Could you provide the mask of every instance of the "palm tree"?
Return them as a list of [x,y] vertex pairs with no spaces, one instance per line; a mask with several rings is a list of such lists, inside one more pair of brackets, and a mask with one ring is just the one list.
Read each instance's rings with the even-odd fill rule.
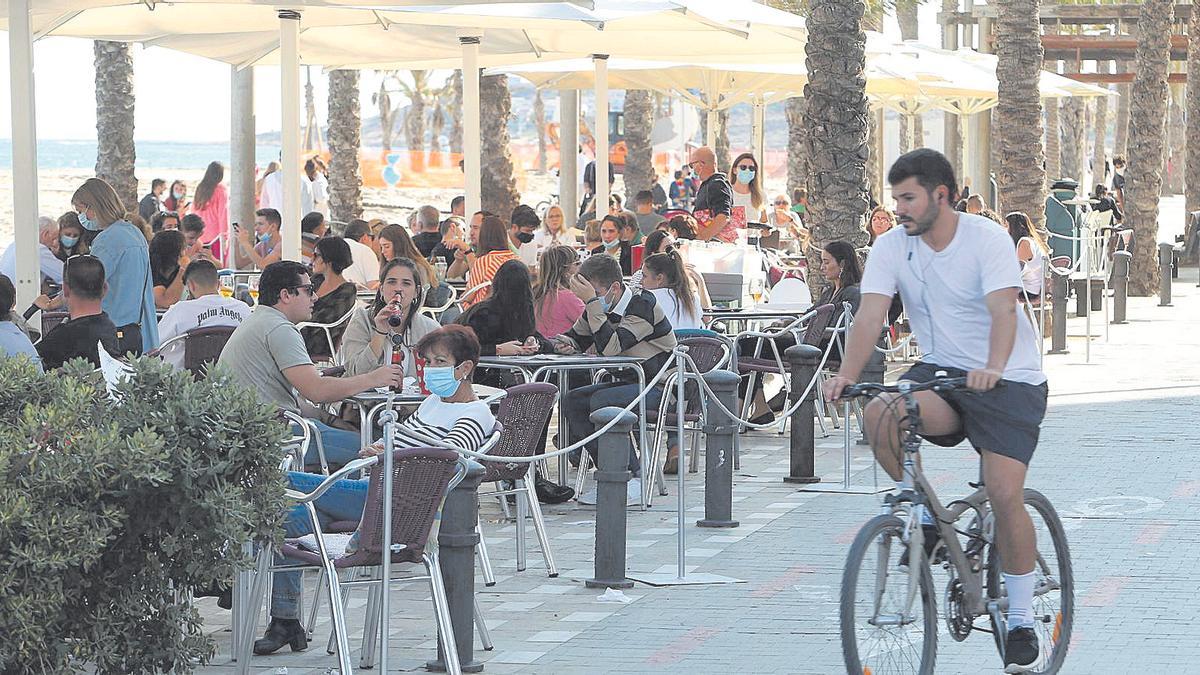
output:
[[1185,100],[1182,86],[1175,85],[1170,87],[1170,101],[1168,123],[1168,162],[1165,171],[1168,180],[1167,191],[1172,194],[1181,194],[1184,190],[1184,175],[1186,136],[1186,123],[1184,118]]
[[[1094,140],[1092,161],[1093,183],[1099,183],[1104,182],[1106,161],[1107,157],[1106,152],[1108,116],[1108,101],[1106,96],[1102,96],[1095,99],[1093,131],[1094,129]],[[1097,65],[1097,71],[1101,73],[1111,73],[1111,61],[1099,61]]]
[[506,75],[493,75],[480,78],[481,159],[482,180],[481,197],[483,209],[507,219],[519,202],[520,196],[516,189],[509,145],[508,121],[511,114],[511,96]]
[[805,99],[797,97],[787,99],[786,106],[786,113],[788,128],[787,163],[787,192],[790,199],[796,189],[801,188],[807,189],[807,180],[809,172],[809,148],[807,134],[807,128],[804,122],[804,107]]
[[536,88],[532,114],[534,126],[536,130],[538,146],[537,161],[538,172],[545,173],[547,169],[547,146],[546,123],[545,106],[541,90]]
[[[919,40],[918,10],[921,0],[895,0],[895,11],[901,34],[902,40]],[[921,114],[899,114],[899,137],[901,154],[914,147],[920,147],[924,146],[923,137],[923,122]]]
[[1130,153],[1126,170],[1125,203],[1125,221],[1134,231],[1135,242],[1129,280],[1129,294],[1148,296],[1157,291],[1159,280],[1156,245],[1158,237],[1158,215],[1162,186],[1162,164],[1165,147],[1165,123],[1169,93],[1167,80],[1170,61],[1170,40],[1175,0],[1144,0],[1139,12],[1135,58],[1135,73],[1130,93],[1129,148]]
[[379,71],[382,76],[379,89],[372,97],[372,101],[377,107],[380,127],[382,154],[385,158],[392,151],[392,136],[394,125],[394,115],[395,111],[392,106],[390,96],[387,85],[389,80],[395,77],[395,71]]
[[[1187,122],[1185,200],[1185,214],[1200,210],[1200,12],[1193,8],[1189,20],[1187,31],[1189,37],[1187,71],[1188,82],[1186,88],[1187,103],[1186,118]],[[1196,233],[1190,219],[1187,225],[1185,241],[1191,242]]]
[[626,202],[630,204],[638,191],[650,189],[654,173],[651,137],[654,121],[654,107],[651,93],[646,90],[627,90],[624,102],[624,138],[627,151],[624,170],[624,181]]
[[450,115],[450,129],[449,138],[450,152],[462,154],[463,150],[462,104],[463,98],[463,77],[461,69],[454,71],[448,84],[450,91],[448,95],[447,102]]
[[[1114,121],[1115,125],[1113,156],[1125,156],[1127,152],[1130,111],[1130,84],[1118,84],[1116,89],[1118,95],[1116,116]],[[1122,74],[1128,72],[1127,62],[1119,59],[1115,64],[1116,73]]]
[[328,136],[330,159],[328,176],[330,210],[334,220],[347,222],[361,216],[363,209],[362,205],[361,176],[358,155],[361,138],[361,122],[359,96],[359,85],[360,73],[356,70],[334,70],[329,73],[328,113],[329,125]]
[[834,240],[843,239],[858,247],[868,242],[862,221],[868,209],[867,159],[871,153],[868,145],[869,107],[865,92],[865,36],[861,24],[866,8],[863,0],[812,0],[808,17],[809,38],[806,45],[806,64],[809,80],[804,89],[804,121],[808,131],[811,152],[809,182],[814,242],[819,246]]
[[96,40],[94,47],[97,146],[96,175],[111,185],[127,209],[135,211],[138,200],[138,186],[135,174],[134,111],[134,71],[129,43]]
[[[1070,177],[1079,181],[1083,180],[1084,141],[1086,129],[1083,98],[1071,98],[1060,104],[1061,154],[1061,168],[1062,176]],[[1079,73],[1079,63],[1075,60],[1066,60],[1065,65],[1066,75]]]
[[1044,223],[1045,181],[1041,100],[1038,94],[1040,73],[1044,57],[1039,28],[1039,0],[997,0],[996,38],[998,101],[993,118],[995,122],[994,134],[1000,141],[997,179],[1001,212],[1020,210],[1027,213],[1036,227],[1042,228]]

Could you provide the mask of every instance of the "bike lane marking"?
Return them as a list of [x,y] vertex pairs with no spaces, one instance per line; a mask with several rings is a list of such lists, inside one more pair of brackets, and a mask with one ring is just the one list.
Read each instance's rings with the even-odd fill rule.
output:
[[723,631],[719,628],[702,626],[691,629],[686,633],[653,653],[646,659],[647,663],[657,665],[667,665],[677,663],[713,637]]
[[1083,595],[1081,605],[1087,607],[1105,607],[1113,604],[1129,580],[1129,576],[1105,576],[1096,580]]
[[1142,528],[1134,538],[1134,543],[1142,545],[1155,545],[1159,543],[1165,535],[1173,526],[1173,524],[1159,521],[1149,523]]

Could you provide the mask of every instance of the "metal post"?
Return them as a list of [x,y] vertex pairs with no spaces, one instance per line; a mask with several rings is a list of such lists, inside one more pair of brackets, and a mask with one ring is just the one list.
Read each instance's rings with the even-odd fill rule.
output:
[[299,115],[300,97],[299,62],[299,38],[300,14],[292,10],[279,10],[280,30],[281,118],[281,136],[282,140],[281,167],[283,191],[283,200],[281,238],[283,260],[301,261],[301,233],[300,228],[301,214]]
[[1082,294],[1086,309],[1085,316],[1085,363],[1090,363],[1090,349],[1092,337],[1091,326],[1092,299],[1091,294],[1091,266],[1092,252],[1091,229],[1086,223],[1079,229],[1083,239],[1080,243],[1080,250],[1083,257],[1083,273],[1084,277]]
[[1132,254],[1127,251],[1115,251],[1113,257],[1113,317],[1111,323],[1116,324],[1122,324],[1126,323],[1127,286],[1130,261]]
[[12,172],[14,241],[11,245],[16,247],[15,267],[16,307],[25,309],[41,292],[38,246],[38,186],[36,144],[36,117],[34,65],[32,43],[31,14],[32,0],[10,0],[9,7],[10,108],[12,127]]
[[817,392],[815,386],[808,388],[809,383],[813,381],[823,352],[815,346],[802,344],[787,348],[785,355],[790,365],[791,379],[791,391],[789,397],[789,406],[794,405],[800,394],[808,390],[803,402],[794,412],[790,421],[790,465],[789,474],[783,480],[787,483],[810,484],[820,482],[820,478],[815,475],[815,452],[814,425],[816,410]]
[[579,203],[578,187],[579,183],[578,150],[579,138],[579,91],[572,89],[559,90],[559,115],[560,119],[559,152],[559,203],[563,206],[564,226],[568,228],[574,227],[578,219]]
[[227,264],[236,269],[242,269],[246,266],[238,262],[247,260],[237,244],[236,235],[232,230],[232,224],[237,223],[246,228],[252,228],[255,218],[255,132],[256,122],[254,112],[254,67],[239,68],[233,65],[231,76],[231,152],[230,229],[227,249],[231,252],[227,259]]
[[[732,519],[733,445],[738,426],[718,405],[708,405],[704,428],[705,438],[705,518],[696,522],[699,527],[722,528],[738,527],[739,523]],[[737,398],[736,392],[739,378],[735,373],[725,370],[713,370],[703,376],[705,381],[722,405],[729,410],[736,410]]]
[[[719,124],[719,111],[714,108],[710,108],[706,113],[706,145],[715,152],[717,135],[717,127]],[[721,158],[717,157],[717,165],[721,167]]]
[[474,30],[467,33],[459,32],[458,37],[462,47],[463,59],[463,142],[463,157],[465,180],[465,213],[469,216],[481,210],[481,142],[480,119],[480,75],[478,62],[481,31]]
[[1172,306],[1171,271],[1171,267],[1173,251],[1173,245],[1169,243],[1160,243],[1158,246],[1159,254],[1160,276],[1160,298],[1159,307],[1165,307]]
[[608,120],[609,110],[608,67],[608,55],[596,54],[592,56],[595,73],[595,123],[593,128],[596,148],[595,194],[596,218],[601,220],[608,212],[611,187],[608,177],[610,153]]
[[631,588],[634,583],[626,578],[627,500],[628,483],[632,475],[629,469],[631,429],[637,417],[616,407],[606,407],[590,414],[591,422],[598,428],[617,418],[617,423],[598,439],[596,480],[597,490],[594,578],[585,580],[585,586],[593,588]]
[[[460,665],[463,672],[481,672],[484,665],[474,659],[475,557],[475,549],[480,539],[476,527],[478,516],[477,490],[485,472],[483,465],[467,459],[467,474],[445,498],[438,538],[438,563],[442,576]],[[438,659],[426,663],[427,670],[445,671],[444,655],[439,642]],[[388,672],[380,669],[380,673]]]
[[1068,353],[1066,336],[1067,322],[1067,299],[1069,279],[1068,275],[1056,272],[1052,273],[1052,337],[1050,354],[1063,354]]

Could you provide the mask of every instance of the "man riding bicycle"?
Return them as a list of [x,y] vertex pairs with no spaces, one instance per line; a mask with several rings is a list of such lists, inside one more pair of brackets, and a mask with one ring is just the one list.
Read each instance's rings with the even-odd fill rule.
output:
[[[900,226],[880,236],[870,251],[861,285],[861,305],[849,335],[840,372],[824,384],[826,400],[837,400],[844,388],[855,383],[873,351],[894,293],[899,292],[922,353],[921,360],[900,378],[917,383],[930,381],[940,370],[953,377],[966,375],[969,391],[918,392],[923,438],[937,445],[954,447],[966,437],[981,455],[983,477],[996,524],[995,543],[1001,555],[1008,599],[1005,673],[1020,673],[1038,668],[1040,657],[1032,609],[1035,580],[1035,532],[1023,500],[1025,477],[1045,412],[1048,392],[1032,323],[1019,316],[1020,267],[1012,240],[1004,229],[985,217],[954,211],[957,184],[949,160],[932,149],[919,149],[900,156],[888,173]],[[864,424],[877,461],[898,484],[902,477],[901,431],[904,405],[892,405],[898,394],[884,394],[867,404]],[[937,530],[930,519],[923,528],[927,544],[936,545]]]

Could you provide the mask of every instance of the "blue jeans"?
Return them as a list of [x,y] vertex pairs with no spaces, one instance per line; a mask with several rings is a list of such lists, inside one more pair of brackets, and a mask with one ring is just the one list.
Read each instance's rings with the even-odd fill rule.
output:
[[[334,465],[344,465],[358,458],[358,454],[361,448],[361,437],[359,433],[335,428],[316,420],[312,420],[319,432],[327,463]],[[305,456],[305,464],[311,466],[318,466],[320,462],[315,442],[311,445]]]
[[[623,408],[641,394],[641,384],[624,384],[600,383],[573,389],[566,394],[564,413],[568,423],[569,444],[573,444],[594,433],[597,427],[590,422],[590,414],[602,408],[612,406]],[[645,401],[646,410],[656,410],[662,398],[662,389],[660,385],[648,391]],[[635,448],[631,446],[630,452],[629,469],[635,478],[640,475],[640,465]],[[592,440],[584,447],[595,460],[596,443]],[[668,446],[675,444],[677,440],[674,433],[668,433]]]
[[[314,504],[322,529],[337,521],[360,521],[365,505],[369,483],[369,478],[356,479],[341,479],[322,495],[315,500]],[[274,575],[271,600],[270,614],[273,618],[288,619],[298,619],[298,600],[301,590],[301,572],[279,572]],[[285,522],[285,536],[290,539],[315,532],[308,511],[302,504],[291,507]],[[288,472],[290,487],[309,494],[324,481],[325,476],[298,472]],[[283,564],[288,561],[281,556],[276,556],[275,564]]]

